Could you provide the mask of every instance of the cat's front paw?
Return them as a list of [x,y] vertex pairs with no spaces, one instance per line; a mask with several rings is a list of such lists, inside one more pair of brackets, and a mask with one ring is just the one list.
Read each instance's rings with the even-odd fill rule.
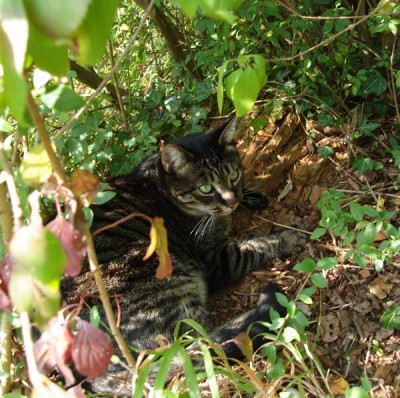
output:
[[303,233],[298,231],[292,230],[287,230],[279,234],[280,242],[280,255],[284,257],[290,256],[295,254],[299,254],[304,248],[307,241],[307,236]]

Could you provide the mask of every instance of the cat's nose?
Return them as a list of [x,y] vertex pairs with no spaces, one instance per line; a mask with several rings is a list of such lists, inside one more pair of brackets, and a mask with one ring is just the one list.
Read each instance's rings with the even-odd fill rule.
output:
[[227,206],[231,208],[235,208],[237,205],[237,198],[235,194],[231,191],[226,191],[221,193],[221,197],[224,202]]

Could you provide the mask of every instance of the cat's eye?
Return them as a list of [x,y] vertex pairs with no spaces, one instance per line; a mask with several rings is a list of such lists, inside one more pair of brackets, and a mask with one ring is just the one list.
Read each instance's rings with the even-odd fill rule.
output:
[[236,170],[232,171],[229,176],[229,178],[231,182],[235,182],[239,179],[240,175],[240,172],[237,168]]
[[211,185],[207,184],[205,185],[203,185],[199,187],[198,188],[199,191],[204,194],[208,194],[212,192],[212,188],[213,189]]

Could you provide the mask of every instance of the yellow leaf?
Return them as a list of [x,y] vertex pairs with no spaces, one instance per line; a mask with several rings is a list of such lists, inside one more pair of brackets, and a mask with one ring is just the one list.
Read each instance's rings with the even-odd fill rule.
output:
[[242,332],[237,335],[237,336],[230,340],[229,341],[235,343],[246,358],[249,361],[251,361],[253,357],[253,347],[252,342],[249,336],[246,332]]
[[168,249],[168,245],[167,232],[164,226],[163,219],[159,217],[155,217],[151,222],[152,222],[150,233],[150,238],[151,242],[148,248],[144,257],[144,260],[147,260],[156,250],[159,258],[159,265],[156,274],[156,278],[163,279],[169,277],[172,273],[173,269],[172,260],[169,253]]
[[335,380],[332,379],[328,380],[329,386],[333,395],[344,395],[345,391],[349,388],[349,384],[348,383],[344,378],[341,377]]
[[22,178],[27,185],[34,187],[36,187],[47,181],[50,176],[52,172],[52,168],[51,163],[43,144],[38,144],[31,149],[24,158],[21,163],[20,169]]

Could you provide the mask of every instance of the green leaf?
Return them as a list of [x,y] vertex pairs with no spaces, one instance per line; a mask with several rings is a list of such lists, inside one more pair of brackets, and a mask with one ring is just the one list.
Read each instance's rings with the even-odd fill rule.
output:
[[326,159],[334,153],[334,149],[329,146],[322,146],[317,149],[317,153],[320,154],[323,159]]
[[31,20],[37,28],[46,35],[54,39],[66,38],[72,34],[81,24],[88,10],[89,5],[93,0],[50,0],[36,0],[32,1],[28,0],[25,2],[28,14]]
[[105,51],[107,41],[109,37],[110,31],[114,23],[116,11],[120,1],[118,0],[96,0],[91,2],[86,16],[83,22],[77,32],[77,39],[79,51],[78,56],[78,62],[84,65],[94,65],[101,57]]
[[281,306],[286,307],[288,306],[289,301],[286,296],[282,293],[277,292],[276,295],[277,300]]
[[184,13],[191,19],[194,17],[200,3],[199,0],[175,0],[170,2],[174,3],[179,6]]
[[313,302],[312,298],[308,295],[307,294],[301,293],[298,298],[304,303],[308,305],[311,305]]
[[200,7],[209,18],[217,19],[221,19],[231,24],[236,20],[235,16],[232,11],[236,10],[241,4],[243,0],[199,0]]
[[297,264],[294,266],[294,270],[302,272],[309,273],[313,271],[316,267],[316,264],[314,260],[310,258],[306,258],[301,262]]
[[100,323],[100,314],[97,306],[93,306],[90,310],[90,323],[95,326],[98,326]]
[[322,270],[327,270],[332,268],[336,265],[338,264],[338,259],[335,257],[328,257],[320,259],[317,263],[317,269]]
[[290,301],[287,306],[287,312],[290,318],[294,318],[294,317],[296,314],[296,306],[295,302],[291,301]]
[[277,361],[276,361],[268,372],[268,377],[272,379],[278,379],[282,377],[286,374],[285,369],[281,362]]
[[345,398],[368,398],[369,396],[369,395],[363,388],[359,387],[353,387],[345,391]]
[[10,243],[10,253],[13,259],[15,259],[18,265],[34,278],[53,289],[54,291],[58,291],[60,278],[63,272],[64,265],[66,264],[66,256],[60,242],[52,232],[41,226],[36,226],[32,225],[21,227],[14,235]]
[[388,329],[393,329],[400,330],[400,304],[399,304],[390,308],[382,315],[380,319],[380,324],[381,322],[382,326]]
[[380,95],[386,91],[388,86],[388,84],[386,78],[382,77],[381,75],[377,75],[367,80],[363,85],[363,94],[366,95],[373,94]]
[[356,203],[351,202],[349,205],[351,215],[356,221],[360,221],[362,220],[364,215],[363,206],[359,205],[360,204]]
[[347,246],[352,243],[355,237],[355,232],[353,231],[349,231],[345,236],[343,240],[343,246]]
[[234,83],[232,87],[227,88],[227,94],[229,91],[236,110],[236,113],[238,117],[242,116],[251,110],[256,100],[261,88],[256,82],[258,82],[258,76],[256,71],[250,66],[243,70],[240,69],[232,73],[225,81],[226,85],[229,77],[233,75],[234,79],[233,78]]
[[75,92],[68,87],[64,85],[59,85],[53,90],[40,96],[41,101],[50,109],[55,109],[68,112],[73,110],[78,109],[84,105],[84,100]]
[[109,201],[116,196],[116,192],[110,191],[100,191],[102,192],[98,192],[95,198],[92,203],[96,205],[101,205],[108,202]]
[[298,332],[295,328],[289,326],[285,328],[282,334],[283,340],[285,343],[289,343],[293,341],[293,340],[300,341],[302,341]]
[[218,109],[220,113],[222,113],[223,103],[223,89],[224,91],[223,79],[226,69],[227,66],[230,61],[227,61],[219,67],[218,72],[218,80],[217,97]]
[[372,171],[374,168],[374,162],[372,159],[368,158],[355,158],[353,162],[352,167],[358,171],[360,175],[362,175],[369,171]]
[[21,163],[20,169],[22,178],[25,183],[29,186],[36,187],[42,184],[47,181],[50,176],[52,172],[52,166],[49,158],[43,144],[39,144],[32,148],[31,148],[24,158]]
[[35,279],[21,267],[17,266],[11,274],[9,289],[11,299],[13,304],[19,313],[26,311],[32,315],[34,321],[40,325],[44,325],[47,321],[57,313],[60,305],[60,294],[58,289],[56,290],[52,287]]
[[269,362],[274,364],[277,358],[276,347],[272,344],[268,344],[268,345],[262,348],[262,355],[268,356],[267,357]]
[[10,109],[13,115],[20,125],[24,127],[28,125],[28,118],[26,114],[27,87],[23,75],[23,71],[28,38],[28,24],[22,0],[0,0],[0,63],[3,69],[3,94],[4,102]]
[[310,279],[314,286],[318,287],[319,288],[326,288],[328,285],[328,283],[326,279],[323,275],[319,274],[315,274],[311,275]]
[[49,38],[37,29],[30,23],[29,29],[28,52],[32,57],[37,67],[48,72],[53,75],[60,76],[65,76],[68,72],[70,65],[67,45],[63,44],[58,44]]
[[326,234],[326,228],[323,228],[319,227],[314,230],[311,236],[311,238],[312,240],[317,239]]

